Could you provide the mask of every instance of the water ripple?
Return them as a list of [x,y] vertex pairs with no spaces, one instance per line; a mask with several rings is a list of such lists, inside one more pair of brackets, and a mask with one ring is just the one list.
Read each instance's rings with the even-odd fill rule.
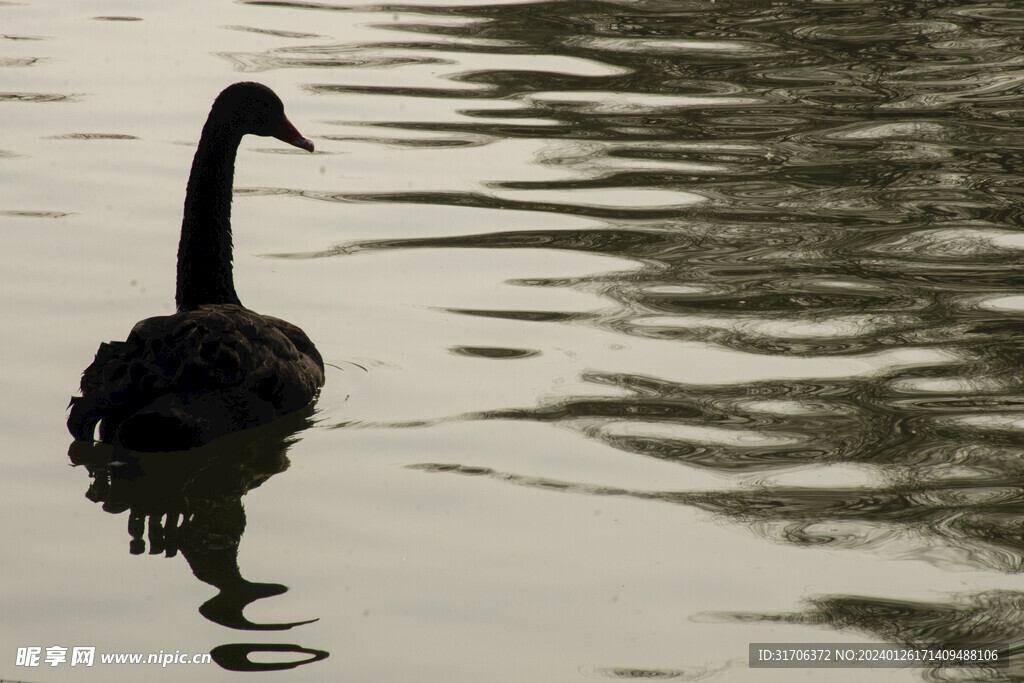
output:
[[9,92],[0,92],[0,102],[18,102],[41,103],[68,102],[79,100],[80,95],[73,95],[54,93]]
[[[254,0],[252,4],[333,12],[364,11],[388,37],[340,42],[321,36],[280,36],[304,42],[257,52],[223,53],[238,70],[305,69],[302,86],[325,111],[323,141],[346,171],[311,188],[240,188],[239,196],[278,195],[324,203],[361,204],[368,212],[427,207],[443,216],[443,228],[391,225],[385,237],[356,239],[341,226],[316,247],[280,259],[339,259],[393,251],[512,250],[611,257],[590,271],[516,275],[514,257],[501,283],[537,294],[586,295],[590,308],[516,302],[432,302],[430,311],[522,334],[453,340],[442,347],[447,361],[524,372],[560,357],[543,332],[595,341],[591,350],[573,347],[574,363],[531,402],[440,417],[359,423],[360,427],[424,428],[454,421],[496,421],[551,425],[631,461],[715,475],[716,487],[634,488],[619,482],[549,476],[542,459],[523,459],[521,473],[502,470],[491,462],[419,463],[418,470],[485,478],[546,491],[681,506],[769,543],[873,555],[948,569],[1014,574],[1024,571],[1024,446],[1024,349],[1021,254],[1024,244],[1024,59],[1020,55],[1022,11],[1002,3],[852,2],[794,3],[688,0],[541,2],[437,7],[413,4],[364,7],[322,3]],[[930,603],[856,596],[825,596],[796,613],[745,617],[851,629],[903,642],[973,642],[983,636],[1018,643],[1017,594],[981,594]],[[701,677],[704,670],[627,668],[592,670],[603,677]],[[349,183],[366,165],[391,171],[377,185]],[[585,217],[586,228],[561,228],[570,217]]]

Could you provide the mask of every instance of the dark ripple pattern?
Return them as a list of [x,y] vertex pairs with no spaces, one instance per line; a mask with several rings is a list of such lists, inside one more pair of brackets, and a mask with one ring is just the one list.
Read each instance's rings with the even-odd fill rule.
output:
[[[638,458],[654,458],[731,477],[736,485],[713,491],[651,491],[495,471],[468,463],[419,465],[426,471],[493,477],[512,484],[592,496],[621,496],[694,508],[774,542],[808,547],[866,551],[948,567],[1015,575],[1024,571],[1024,305],[1012,300],[1023,292],[1024,71],[1021,67],[1024,13],[1011,3],[886,2],[756,3],[740,0],[644,0],[628,3],[584,1],[445,8],[395,4],[370,8],[397,36],[391,43],[291,46],[256,55],[224,55],[243,71],[298,67],[319,68],[306,90],[323,97],[441,98],[461,105],[449,119],[362,121],[336,140],[417,147],[416,134],[431,135],[453,150],[518,138],[545,143],[536,163],[570,176],[560,181],[499,180],[477,189],[378,192],[282,191],[326,202],[375,202],[492,210],[497,227],[503,208],[592,219],[590,230],[510,230],[338,243],[314,253],[278,255],[293,258],[341,258],[368,251],[404,249],[550,249],[615,256],[638,265],[627,272],[518,281],[523,286],[575,289],[603,296],[607,307],[595,312],[453,309],[449,312],[536,324],[592,326],[624,338],[703,344],[770,358],[833,358],[916,350],[946,357],[849,379],[779,380],[712,385],[591,369],[584,378],[601,398],[583,395],[458,417],[553,423]],[[1020,625],[1024,592],[965,594],[931,604],[860,596],[820,596],[801,613],[727,617],[821,625],[909,643],[1013,642],[1012,680],[1024,676]],[[348,81],[345,69],[396,69],[416,64],[445,66],[448,75],[404,86]],[[576,70],[537,66],[456,69],[461,57],[556,57],[602,67]],[[824,486],[782,484],[779,476],[796,468],[843,467],[863,473],[856,483]],[[593,191],[678,193],[697,201],[612,206],[593,200]],[[463,346],[450,349],[477,362],[518,362],[533,350]],[[253,0],[251,4],[334,12],[354,9],[339,4]],[[624,669],[602,669],[608,677],[673,677],[678,673]],[[552,199],[517,198],[517,192],[544,193]]]

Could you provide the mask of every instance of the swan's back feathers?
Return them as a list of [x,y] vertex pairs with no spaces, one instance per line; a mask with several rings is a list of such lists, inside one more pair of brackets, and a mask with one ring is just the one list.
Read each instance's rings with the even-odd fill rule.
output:
[[323,359],[303,331],[292,324],[231,304],[212,304],[172,315],[146,319],[138,323],[125,341],[101,344],[94,361],[83,373],[80,398],[73,398],[67,427],[76,438],[91,439],[98,423],[102,442],[115,442],[139,450],[177,450],[203,444],[227,433],[263,424],[281,415],[301,409],[311,402],[324,381]]

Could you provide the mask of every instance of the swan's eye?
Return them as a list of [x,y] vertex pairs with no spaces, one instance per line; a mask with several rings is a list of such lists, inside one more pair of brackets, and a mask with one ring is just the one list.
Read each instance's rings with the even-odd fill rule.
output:
[[246,111],[253,129],[260,134],[264,134],[275,129],[281,114],[275,114],[273,104],[262,99],[254,99],[250,101]]

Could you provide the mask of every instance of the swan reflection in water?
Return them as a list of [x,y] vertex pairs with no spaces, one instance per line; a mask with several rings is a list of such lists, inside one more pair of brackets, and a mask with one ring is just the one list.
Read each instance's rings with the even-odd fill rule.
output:
[[[280,595],[288,591],[284,585],[249,581],[242,576],[238,563],[238,551],[246,523],[241,497],[288,467],[287,450],[299,432],[309,426],[312,407],[261,427],[225,437],[215,444],[186,451],[171,453],[130,452],[120,447],[81,441],[73,441],[68,455],[74,465],[85,467],[92,481],[86,496],[110,514],[128,513],[129,548],[133,556],[147,553],[172,558],[181,553],[198,579],[218,589],[218,594],[201,605],[198,612],[210,621],[229,628],[246,631],[280,631],[311,623],[318,619],[279,623],[254,623],[244,616],[245,607],[257,600]],[[329,653],[292,644],[276,643],[230,643],[211,649],[214,660],[226,669],[244,671],[287,669],[326,658]],[[285,652],[307,655],[307,659],[285,662],[251,662],[247,656],[253,652]]]

